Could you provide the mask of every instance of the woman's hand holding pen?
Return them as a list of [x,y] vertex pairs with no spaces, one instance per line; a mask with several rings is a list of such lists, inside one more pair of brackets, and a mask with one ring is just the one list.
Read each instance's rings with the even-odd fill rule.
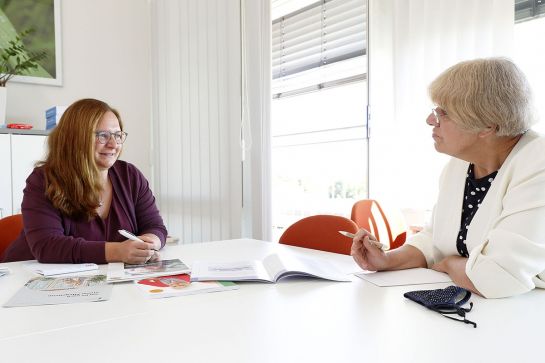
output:
[[152,244],[153,247],[152,248],[157,251],[161,248],[161,240],[155,235],[150,233],[146,233],[139,236],[138,237],[143,241]]
[[106,262],[123,262],[133,264],[142,264],[147,262],[154,256],[155,252],[151,243],[142,241],[137,241],[129,239],[123,242],[107,242],[105,248]]
[[360,229],[354,237],[351,249],[351,254],[356,262],[362,269],[370,271],[380,271],[388,268],[388,255],[381,248],[377,247],[377,244],[372,242],[373,241],[377,242],[376,237],[364,229]]
[[158,252],[161,247],[161,242],[160,240],[156,235],[148,233],[149,234],[144,234],[138,237],[143,241],[152,245],[152,247],[151,247],[154,251],[153,255],[150,257],[149,262],[153,262],[157,261],[161,259],[160,253]]
[[106,260],[109,262],[115,262],[119,261],[134,264],[140,264],[160,260],[160,255],[157,251],[161,248],[161,242],[159,238],[153,234],[148,233],[140,236],[136,236],[130,232],[122,229],[118,231],[124,237],[129,238],[125,241],[120,243],[115,243],[107,242],[105,248]]
[[144,235],[137,236],[130,232],[124,229],[121,229],[117,232],[131,241],[139,242],[140,245],[136,247],[143,250],[149,250],[153,251],[150,256],[149,254],[144,262],[136,262],[139,263],[154,262],[160,260],[160,255],[157,251],[161,248],[161,242],[159,238],[155,235],[150,233],[142,234]]

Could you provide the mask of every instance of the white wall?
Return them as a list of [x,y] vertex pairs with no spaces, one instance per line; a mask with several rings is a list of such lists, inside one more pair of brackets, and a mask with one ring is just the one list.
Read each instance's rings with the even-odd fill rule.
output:
[[126,130],[129,134],[123,154],[124,159],[137,165],[147,177],[151,179],[150,141],[151,123],[151,99],[150,16],[148,0],[66,0],[61,2],[63,83],[61,87],[19,83],[13,82],[8,83],[7,121],[32,123],[37,129],[45,129],[45,110],[53,105],[67,105],[79,99],[91,97],[103,100],[120,111]]

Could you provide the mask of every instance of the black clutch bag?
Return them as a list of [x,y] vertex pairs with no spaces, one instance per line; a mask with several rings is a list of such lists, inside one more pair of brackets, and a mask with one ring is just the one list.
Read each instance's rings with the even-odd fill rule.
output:
[[[478,325],[474,322],[466,319],[466,313],[470,312],[474,304],[471,301],[469,308],[463,308],[462,306],[467,303],[471,296],[471,292],[458,286],[448,286],[448,288],[431,290],[419,290],[407,292],[403,296],[422,305],[429,309],[438,313],[450,319],[473,325],[475,329]],[[461,317],[461,319],[451,316],[452,315],[457,315]]]

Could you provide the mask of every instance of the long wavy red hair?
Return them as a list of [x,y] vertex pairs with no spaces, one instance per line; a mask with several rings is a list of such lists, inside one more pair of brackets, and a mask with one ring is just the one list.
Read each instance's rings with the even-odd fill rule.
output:
[[95,160],[95,132],[98,124],[105,113],[109,111],[114,113],[119,121],[121,130],[123,130],[122,122],[118,112],[106,103],[95,99],[82,99],[69,106],[63,114],[58,124],[48,137],[48,153],[46,159],[41,163],[44,169],[46,184],[46,195],[53,205],[63,214],[76,219],[83,218],[90,220],[96,216],[96,210],[100,202],[100,193],[102,189],[99,177],[99,172]]

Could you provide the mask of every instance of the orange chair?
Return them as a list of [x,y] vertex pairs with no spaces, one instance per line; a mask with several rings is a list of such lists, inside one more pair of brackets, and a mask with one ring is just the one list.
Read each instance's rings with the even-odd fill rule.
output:
[[369,231],[380,241],[384,243],[388,243],[391,249],[397,248],[404,244],[407,236],[406,230],[402,232],[394,238],[393,237],[391,226],[384,212],[379,203],[376,200],[368,199],[358,201],[353,205],[351,213],[351,220],[355,222],[360,228],[363,228]]
[[4,252],[11,243],[18,237],[21,232],[23,228],[23,223],[22,214],[15,214],[17,215],[8,216],[4,218],[0,219],[0,261],[2,260]]
[[358,232],[358,226],[351,220],[344,217],[332,215],[317,215],[304,218],[294,223],[284,231],[279,240],[279,243],[289,245],[319,250],[350,255],[352,240],[338,233],[341,230],[353,233]]

